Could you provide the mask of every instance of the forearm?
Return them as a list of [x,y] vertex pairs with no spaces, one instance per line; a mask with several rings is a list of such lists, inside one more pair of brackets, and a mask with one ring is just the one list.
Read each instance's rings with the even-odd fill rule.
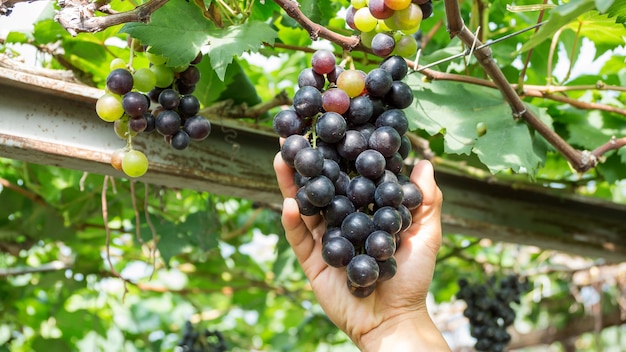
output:
[[426,310],[420,310],[408,315],[400,316],[386,321],[376,328],[375,328],[354,341],[360,349],[365,352],[392,351],[427,351],[431,352],[450,351],[450,349],[439,330],[435,325]]

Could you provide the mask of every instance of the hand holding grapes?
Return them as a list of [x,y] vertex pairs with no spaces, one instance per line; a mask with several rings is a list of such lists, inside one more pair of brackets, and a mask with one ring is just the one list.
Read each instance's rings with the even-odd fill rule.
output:
[[298,189],[294,183],[293,172],[278,153],[274,161],[274,166],[281,191],[284,197],[282,221],[286,232],[286,236],[315,292],[317,299],[330,319],[352,339],[360,349],[376,351],[384,349],[446,351],[450,349],[428,315],[425,302],[428,289],[432,279],[436,257],[441,241],[441,222],[440,215],[442,195],[434,180],[432,164],[424,160],[415,166],[411,175],[411,181],[417,184],[423,195],[422,205],[413,211],[413,224],[401,234],[402,245],[396,251],[397,272],[391,280],[379,283],[373,293],[363,299],[351,295],[346,288],[346,272],[329,266],[324,262],[321,252],[321,239],[326,229],[324,221],[320,215],[310,216],[301,216],[294,198]]

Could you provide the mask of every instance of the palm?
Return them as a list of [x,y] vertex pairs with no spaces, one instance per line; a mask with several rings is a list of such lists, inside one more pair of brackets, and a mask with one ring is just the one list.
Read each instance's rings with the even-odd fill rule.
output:
[[[379,283],[374,293],[365,298],[354,297],[347,291],[345,271],[330,267],[323,261],[321,254],[321,238],[326,228],[321,216],[301,217],[298,211],[297,205],[293,199],[286,199],[283,215],[283,221],[287,233],[287,237],[295,252],[320,304],[331,320],[351,336],[359,336],[378,326],[381,322],[405,311],[423,308],[428,288],[432,279],[436,253],[439,247],[441,232],[439,217],[439,209],[441,202],[441,195],[431,179],[432,187],[426,188],[420,184],[424,194],[424,204],[413,213],[413,225],[402,234],[401,245],[395,255],[398,266],[397,274],[389,281]],[[293,198],[298,188],[293,182],[293,172],[278,155],[274,165],[281,190],[285,198]],[[423,167],[418,166],[412,177],[414,183]]]

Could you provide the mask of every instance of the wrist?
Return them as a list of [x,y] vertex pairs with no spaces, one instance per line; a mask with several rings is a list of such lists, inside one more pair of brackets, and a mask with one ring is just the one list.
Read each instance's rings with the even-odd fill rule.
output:
[[445,351],[451,351],[441,333],[430,317],[425,308],[400,314],[386,320],[376,327],[360,336],[355,342],[361,351],[367,352],[388,351],[430,351],[434,352]]

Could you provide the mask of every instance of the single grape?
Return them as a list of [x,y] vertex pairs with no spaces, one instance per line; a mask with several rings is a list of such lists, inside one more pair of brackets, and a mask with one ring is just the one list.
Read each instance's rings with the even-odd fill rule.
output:
[[372,257],[377,261],[383,261],[387,260],[393,256],[396,250],[395,240],[392,235],[384,231],[380,230],[376,230],[369,235],[365,242],[365,250],[368,255]]
[[383,182],[377,185],[374,195],[375,205],[379,208],[386,206],[397,207],[402,204],[404,198],[404,194],[402,186],[399,183],[391,181],[392,182],[386,181],[388,182]]
[[410,58],[414,57],[418,49],[418,44],[417,40],[413,37],[409,35],[403,35],[400,39],[396,41],[396,45],[393,53],[406,58]]
[[374,195],[376,187],[375,183],[372,180],[362,176],[357,176],[351,179],[346,190],[346,196],[351,200],[355,207],[357,209],[368,206],[369,204],[374,203]]
[[125,68],[119,68],[110,72],[107,77],[106,82],[106,86],[109,91],[114,94],[123,95],[131,91],[134,83],[133,76],[129,70]]
[[365,139],[365,140],[369,140],[370,137],[373,132],[376,128],[374,125],[368,122],[369,123],[361,124],[363,125],[354,126],[353,129],[361,133]]
[[145,94],[150,98],[151,102],[159,103],[158,102],[158,98],[160,94],[165,88],[154,87]]
[[350,2],[351,6],[352,6],[358,9],[364,7],[368,5],[368,0],[351,0]]
[[154,88],[156,83],[156,77],[153,71],[148,68],[144,67],[136,70],[134,74],[133,73],[134,88],[141,92],[148,92]]
[[389,170],[385,170],[384,174],[380,178],[375,181],[375,183],[377,187],[381,185],[382,183],[387,182],[399,183],[397,176],[394,173]]
[[379,273],[378,282],[386,281],[392,278],[396,274],[397,270],[397,262],[393,256],[386,260],[377,262],[379,269]]
[[356,286],[349,281],[351,280],[347,280],[347,286],[350,293],[354,296],[358,298],[365,298],[369,296],[375,291],[376,287],[376,283],[366,287],[360,287]]
[[390,56],[385,59],[379,66],[381,68],[389,72],[395,82],[404,78],[408,72],[408,66],[404,58],[397,56]]
[[348,186],[350,182],[350,178],[347,173],[343,172],[345,171],[340,171],[340,173],[338,179],[334,182],[335,190],[336,195],[346,195],[346,191]]
[[115,121],[114,122],[114,131],[115,133],[119,138],[124,140],[128,138],[129,134],[134,137],[136,134],[135,132],[131,132],[129,128],[129,117],[127,116],[123,116],[123,117]]
[[422,202],[423,196],[421,191],[418,186],[411,182],[402,184],[403,193],[404,195],[402,203],[404,205],[409,209],[412,210],[420,206]]
[[323,75],[316,72],[311,68],[306,68],[299,73],[298,80],[298,87],[300,88],[304,86],[310,86],[314,87],[320,91],[324,90],[325,83],[325,79]]
[[324,165],[321,174],[327,177],[333,182],[335,182],[339,177],[340,172],[340,168],[339,164],[335,161],[331,159],[328,159],[324,158]]
[[156,118],[156,129],[161,135],[166,136],[171,136],[178,132],[181,126],[182,121],[178,113],[172,110],[163,110]]
[[318,150],[321,152],[325,159],[329,159],[334,161],[337,163],[341,162],[341,158],[336,149],[334,144],[323,142],[325,141],[318,140],[316,145]]
[[273,128],[276,133],[281,137],[285,138],[291,135],[300,134],[305,127],[305,123],[303,119],[298,116],[294,110],[282,110],[276,114],[273,120]]
[[393,128],[403,137],[408,130],[409,126],[408,120],[404,111],[400,109],[389,109],[384,112],[376,119],[375,126],[378,127],[385,126],[389,126]]
[[386,6],[384,0],[369,0],[368,7],[372,16],[378,19],[385,19],[390,17],[394,14],[394,10]]
[[375,68],[368,73],[365,79],[365,87],[369,95],[376,97],[384,97],[388,92],[391,88],[393,81],[391,74],[387,71],[383,69],[379,68]]
[[305,117],[310,117],[315,115],[321,111],[322,107],[322,95],[320,91],[313,87],[309,86],[304,86],[295,93],[293,100],[293,105],[294,109],[300,116]]
[[327,227],[327,228],[322,237],[322,244],[324,244],[329,240],[332,238],[341,237],[342,237],[341,233],[341,229],[338,227]]
[[356,210],[353,204],[346,196],[340,195],[335,195],[329,204],[328,203],[322,211],[322,214],[326,223],[327,227],[336,227],[340,226],[345,218]]
[[195,58],[190,62],[190,64],[195,65],[199,64],[202,61],[203,57],[203,53],[201,52],[199,52]]
[[360,153],[367,149],[368,145],[368,142],[360,132],[355,130],[347,130],[345,134],[344,138],[337,143],[337,151],[341,157],[347,160],[355,160]]
[[148,111],[149,105],[149,99],[145,95],[138,92],[128,92],[123,96],[122,101],[122,105],[125,113],[132,117],[137,117],[141,116]]
[[337,79],[340,74],[346,70],[343,67],[336,65],[334,69],[326,75],[326,79],[327,79],[329,83],[334,83],[336,84]]
[[196,115],[185,120],[184,124],[183,129],[189,136],[191,140],[200,141],[206,139],[210,135],[211,131],[211,126],[210,121],[202,116]]
[[353,244],[347,239],[343,237],[334,237],[327,240],[322,246],[322,259],[330,266],[339,268],[347,266],[355,255],[355,249]]
[[305,185],[305,190],[307,198],[311,204],[317,207],[321,208],[326,206],[333,200],[335,193],[335,189],[332,181],[323,175],[319,175],[310,179]]
[[125,60],[121,58],[113,58],[115,59],[111,60],[109,68],[112,71],[116,69],[124,69],[128,66],[125,65],[127,65]]
[[400,174],[404,167],[404,163],[403,159],[400,154],[397,152],[395,154],[390,157],[386,158],[386,169],[393,172],[395,175]]
[[433,5],[431,1],[427,1],[427,2],[420,4],[419,5],[422,11],[423,15],[423,19],[426,19],[432,16],[433,14]]
[[99,117],[103,120],[107,122],[113,122],[118,119],[122,117],[124,113],[124,109],[121,102],[120,98],[110,93],[105,93],[97,100],[96,105],[96,112]]
[[297,172],[304,176],[313,177],[321,174],[323,168],[324,160],[323,156],[320,151],[315,148],[307,147],[299,150],[295,156],[294,161],[294,166]]
[[180,96],[178,92],[173,89],[169,88],[163,90],[158,97],[158,101],[164,109],[173,110],[177,108],[179,104],[180,100]]
[[342,236],[345,237],[353,243],[355,247],[362,247],[364,244],[367,236],[375,230],[373,223],[369,216],[362,212],[354,212],[345,217],[341,225]]
[[198,114],[200,107],[200,103],[197,97],[191,94],[187,94],[180,97],[178,105],[178,111],[181,116],[187,118]]
[[177,77],[186,85],[195,85],[199,82],[200,78],[201,75],[199,70],[196,66],[190,65],[184,71],[180,72],[179,76]]
[[322,96],[322,107],[325,111],[330,112],[335,112],[339,114],[342,114],[346,112],[350,106],[350,98],[344,90],[336,88],[332,88],[325,91]]
[[179,150],[183,150],[187,148],[189,146],[190,142],[190,137],[184,130],[180,130],[173,134],[171,139],[170,141],[170,145],[175,149]]
[[365,88],[365,76],[362,72],[355,70],[346,70],[340,74],[337,79],[337,88],[344,90],[351,99],[362,94]]
[[369,147],[380,152],[384,157],[390,157],[394,155],[399,149],[401,142],[401,137],[397,131],[393,127],[387,126],[381,126],[374,131],[371,135],[368,141]]
[[[167,88],[173,83],[174,79],[174,73],[172,69],[163,65],[153,65],[149,68],[155,75],[156,81],[155,86],[161,88]],[[183,94],[185,93],[180,93]]]
[[372,149],[368,149],[359,154],[355,161],[355,166],[358,173],[364,177],[368,178],[372,180],[376,179],[380,177],[384,174],[385,168],[385,157],[381,153],[377,151]]
[[146,133],[148,133],[154,131],[156,128],[156,120],[155,116],[151,113],[144,113],[144,115],[143,115],[147,122],[146,128],[145,128],[143,132]]
[[392,235],[393,235],[399,232],[402,226],[402,218],[400,213],[395,209],[389,206],[384,206],[376,211],[372,217],[372,221],[374,225],[377,230],[382,230]]
[[148,121],[146,117],[144,116],[148,113],[146,113],[142,115],[142,116],[130,118],[129,122],[128,123],[128,127],[132,132],[136,133],[140,133],[144,131],[148,125]]
[[180,80],[174,80],[174,85],[179,94],[183,95],[187,95],[191,94],[195,91],[196,85],[189,85],[185,84]]
[[372,285],[377,281],[379,274],[379,268],[375,259],[367,254],[359,254],[352,259],[347,266],[347,275],[350,282],[354,285],[360,287],[366,287]]
[[376,27],[378,21],[371,13],[368,7],[364,7],[356,10],[354,14],[354,24],[357,30],[364,32],[368,32],[373,31]]
[[313,55],[311,61],[312,70],[321,75],[326,74],[330,72],[335,68],[336,63],[336,59],[335,54],[328,50],[322,49],[316,51]]
[[130,150],[125,153],[122,159],[122,169],[125,174],[131,177],[139,177],[143,175],[147,172],[148,168],[148,160],[145,154],[139,151],[135,150]]
[[393,18],[393,19],[398,30],[417,30],[421,23],[423,15],[420,6],[416,4],[411,4],[404,9],[395,12]]
[[387,104],[391,107],[399,109],[403,109],[409,107],[413,101],[414,97],[413,92],[410,87],[405,83],[401,81],[394,81],[390,90],[387,94],[384,99]]
[[[281,155],[286,164],[294,168],[294,160],[297,154],[300,150],[311,146],[307,139],[300,135],[291,135],[285,139],[281,148]],[[323,161],[322,163],[322,169],[323,167]]]
[[358,30],[354,22],[354,16],[357,10],[357,9],[352,6],[349,6],[346,11],[345,20],[348,27],[354,30]]
[[329,143],[335,143],[339,141],[344,138],[347,128],[347,124],[343,116],[335,112],[326,112],[317,119],[315,130],[319,138],[323,141]]
[[372,38],[371,48],[374,54],[381,57],[385,57],[391,54],[395,47],[395,41],[393,37],[386,33],[378,33]]
[[167,62],[167,58],[158,54],[148,51],[152,48],[149,48],[145,53],[146,57],[152,65],[163,65]]
[[309,216],[315,215],[319,213],[321,209],[315,206],[309,202],[306,195],[305,188],[301,187],[297,192],[295,198],[297,205],[298,203],[299,210],[302,215]]
[[115,169],[119,171],[123,171],[122,168],[122,162],[123,158],[126,153],[126,149],[116,149],[111,155],[111,159],[110,163]]
[[411,0],[385,0],[385,5],[391,9],[396,10],[401,10],[406,8],[411,4]]

